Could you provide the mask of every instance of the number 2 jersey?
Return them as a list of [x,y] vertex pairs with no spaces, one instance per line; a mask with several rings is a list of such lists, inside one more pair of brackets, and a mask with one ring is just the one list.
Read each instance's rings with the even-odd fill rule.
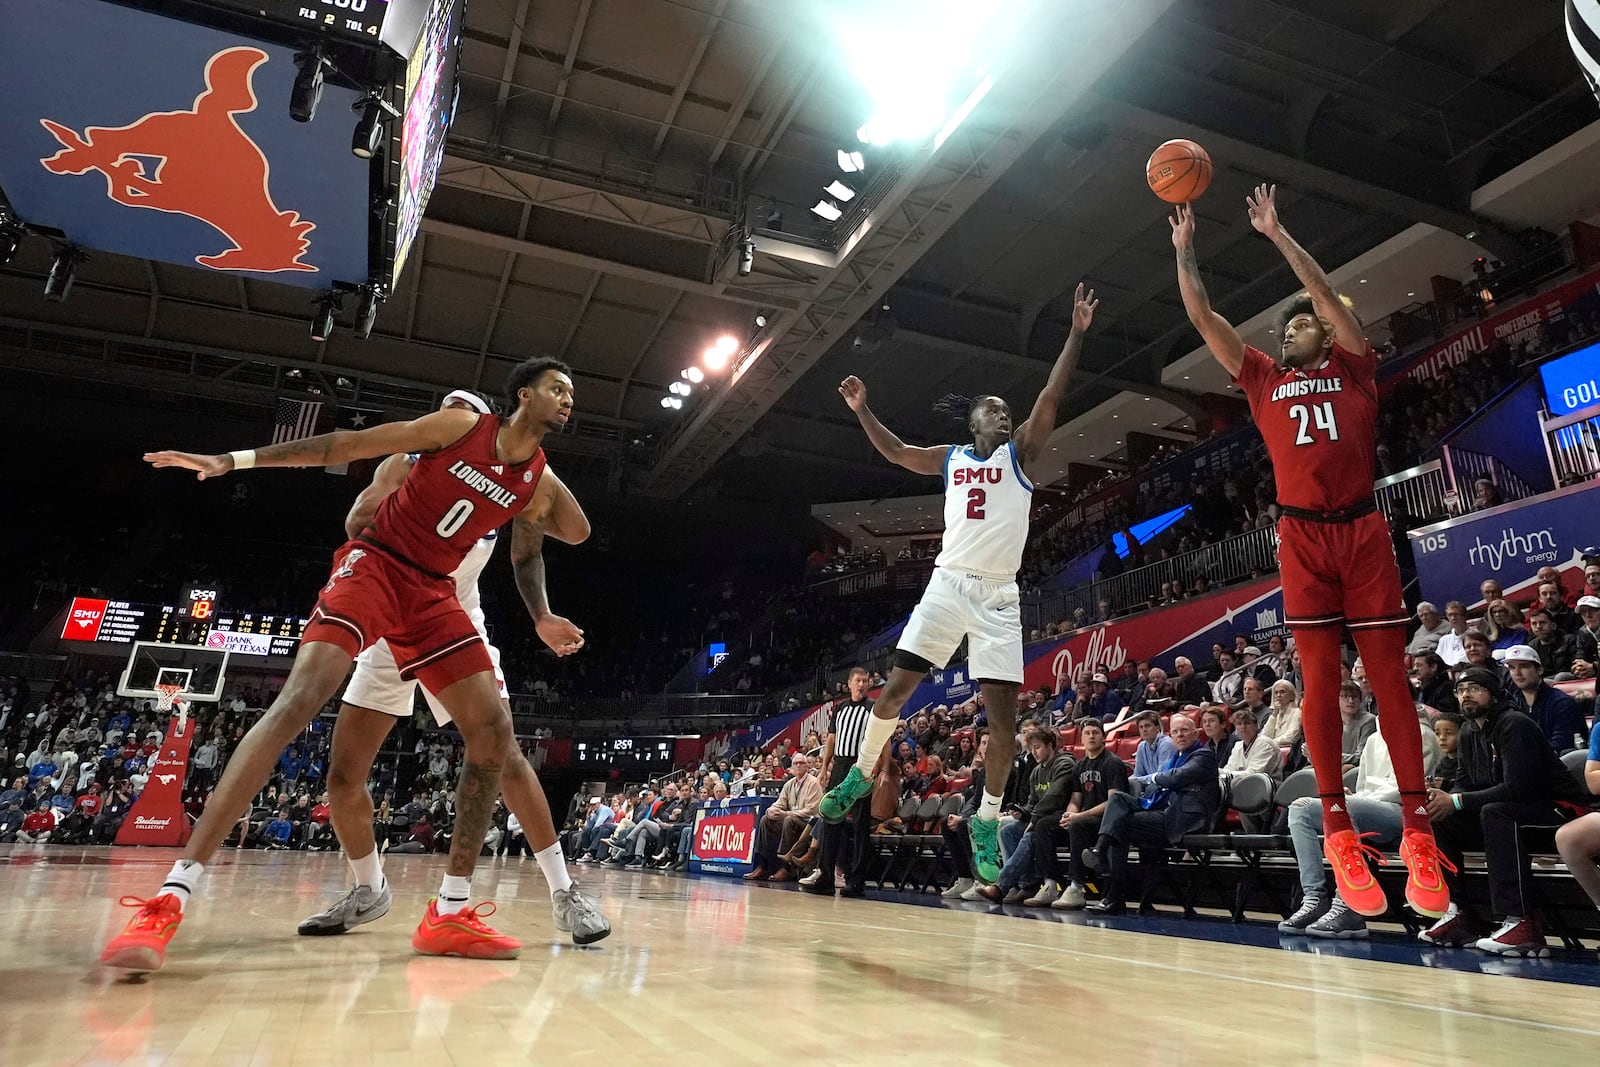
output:
[[501,419],[492,415],[479,415],[475,426],[458,440],[436,452],[420,454],[411,472],[396,491],[384,499],[371,523],[357,539],[439,578],[457,571],[478,543],[528,506],[547,464],[542,448],[523,464],[501,462],[495,446]]
[[1376,355],[1369,345],[1364,355],[1356,355],[1334,344],[1323,366],[1305,371],[1285,367],[1257,348],[1246,345],[1238,378],[1273,465],[1279,505],[1317,512],[1338,512],[1373,499],[1377,418]]
[[1001,443],[986,459],[978,459],[970,446],[950,446],[943,471],[945,483],[944,532],[941,551],[934,562],[941,568],[1002,581],[1015,581],[1028,533],[1033,487],[1023,474],[1013,441]]

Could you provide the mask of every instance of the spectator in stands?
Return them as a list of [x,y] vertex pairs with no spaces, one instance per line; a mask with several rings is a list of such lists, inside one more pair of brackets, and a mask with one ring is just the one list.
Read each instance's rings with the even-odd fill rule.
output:
[[1176,700],[1180,706],[1189,704],[1200,705],[1208,703],[1211,699],[1210,686],[1205,677],[1197,673],[1191,660],[1180,655],[1175,661],[1175,669],[1177,676],[1173,683]]
[[1486,478],[1479,478],[1474,483],[1474,493],[1472,510],[1479,511],[1497,506],[1505,502],[1504,495],[1492,481]]
[[1457,682],[1463,669],[1474,667],[1481,667],[1496,675],[1500,682],[1500,695],[1507,698],[1516,691],[1506,668],[1492,656],[1491,644],[1486,634],[1478,630],[1469,630],[1463,639],[1464,659],[1457,667]]
[[[1562,586],[1558,577],[1542,581],[1538,587],[1538,603],[1535,610],[1540,607],[1549,613],[1558,635],[1569,636],[1575,634],[1580,624],[1579,616],[1567,605]],[[1529,621],[1531,629],[1532,620],[1530,615]]]
[[1211,661],[1205,673],[1207,681],[1214,686],[1221,678],[1226,671],[1222,661],[1225,650],[1225,646],[1221,642],[1212,644],[1211,651]]
[[[1281,933],[1340,939],[1364,938],[1369,934],[1363,918],[1348,907],[1328,883],[1320,837],[1323,825],[1321,800],[1315,796],[1294,800],[1287,813],[1291,843],[1300,872],[1302,899],[1300,907],[1277,927]],[[1401,798],[1389,751],[1380,732],[1370,735],[1361,754],[1356,783],[1344,802],[1357,835],[1374,835],[1373,844],[1384,849],[1398,844],[1402,829]],[[1444,755],[1433,731],[1419,714],[1425,776],[1436,777]]]
[[[1556,834],[1556,846],[1569,871],[1597,907],[1600,908],[1600,812],[1590,812],[1561,827]],[[1584,771],[1585,784],[1591,796],[1600,796],[1600,729],[1594,729],[1591,735]]]
[[[1233,712],[1231,718],[1238,738],[1230,754],[1228,763],[1218,769],[1220,783],[1226,787],[1239,775],[1259,772],[1267,775],[1275,781],[1281,778],[1282,755],[1278,746],[1259,734],[1257,714],[1251,708],[1245,707]],[[1257,828],[1246,826],[1247,832],[1257,832]]]
[[56,819],[52,812],[49,797],[40,797],[34,808],[23,820],[20,831],[16,834],[16,842],[26,844],[41,844],[49,841],[56,825]]
[[948,816],[940,830],[958,876],[954,884],[941,894],[944,899],[980,900],[971,848],[968,827],[971,818],[977,813],[986,778],[984,764],[987,751],[988,734],[986,730],[979,730],[971,778],[963,794],[963,803],[959,813]]
[[1574,636],[1561,632],[1554,615],[1546,606],[1539,606],[1529,612],[1528,621],[1533,637],[1527,644],[1537,653],[1543,668],[1543,676],[1550,681],[1565,681],[1574,679],[1573,667],[1575,659],[1576,641]]
[[583,824],[579,845],[577,862],[588,862],[597,857],[603,836],[613,828],[617,818],[615,809],[608,804],[604,798],[597,798],[591,802],[589,812]]
[[1229,711],[1225,706],[1209,704],[1198,712],[1201,732],[1207,746],[1211,748],[1217,760],[1219,767],[1226,763],[1239,738],[1231,726]]
[[1485,624],[1487,628],[1485,632],[1493,650],[1503,650],[1516,645],[1527,645],[1531,639],[1531,635],[1522,625],[1522,620],[1515,608],[1502,598],[1489,604]]
[[[22,810],[22,796],[13,794],[5,802],[0,812],[0,844],[9,844],[15,842],[27,817]],[[1596,736],[1600,736],[1599,730]]]
[[1486,579],[1480,583],[1480,601],[1485,604],[1485,610],[1496,601],[1504,599],[1504,591],[1499,582],[1493,579]]
[[1215,700],[1234,708],[1241,703],[1244,675],[1244,669],[1240,661],[1241,657],[1234,650],[1222,649],[1218,657],[1220,673],[1214,684]]
[[1122,715],[1124,704],[1120,693],[1110,685],[1110,680],[1105,673],[1095,673],[1091,679],[1091,692],[1079,694],[1072,718],[1077,719],[1092,717],[1104,723],[1114,722]]
[[[1560,826],[1583,811],[1579,787],[1530,715],[1502,704],[1496,675],[1477,667],[1466,669],[1458,680],[1457,697],[1470,724],[1464,729],[1458,751],[1460,775],[1453,792],[1429,790],[1428,806],[1439,848],[1454,866],[1444,868],[1452,889],[1450,910],[1419,937],[1430,944],[1460,947],[1475,941],[1480,950],[1501,955],[1542,956],[1549,950],[1532,912],[1534,897],[1528,854],[1519,840],[1522,825]],[[1462,906],[1457,870],[1462,866],[1464,851],[1482,849],[1488,871],[1491,910],[1502,922],[1492,934],[1468,908]]]
[[1377,718],[1363,706],[1363,692],[1359,684],[1353,681],[1340,684],[1340,708],[1343,725],[1341,748],[1342,770],[1347,771],[1358,764],[1367,739],[1377,730]]
[[1429,779],[1429,786],[1451,792],[1459,775],[1459,764],[1457,756],[1460,733],[1464,720],[1459,712],[1440,714],[1431,725],[1442,754],[1442,758],[1433,778]]
[[[1126,870],[1126,852],[1129,847],[1140,848],[1141,868],[1164,864],[1167,847],[1179,844],[1185,835],[1202,831],[1211,825],[1220,805],[1220,790],[1213,752],[1201,740],[1194,722],[1182,713],[1171,716],[1171,752],[1154,775],[1135,775],[1130,781],[1139,793],[1120,793],[1109,798],[1102,820],[1096,846],[1080,857],[1090,870],[1111,874],[1105,894],[1091,909],[1101,914],[1124,914],[1129,883]],[[1140,912],[1146,912],[1144,896],[1151,887],[1150,879],[1144,878]]]
[[1060,748],[1059,736],[1053,727],[1032,724],[1023,731],[1023,743],[1034,765],[1008,814],[1013,817],[1012,834],[1020,827],[1024,836],[1016,838],[996,883],[979,887],[979,895],[993,902],[1024,903],[1030,906],[1047,906],[1059,896],[1060,890],[1052,883],[1046,883],[1030,897],[1028,890],[1041,880],[1035,861],[1040,848],[1049,846],[1051,828],[1057,825],[1072,793],[1073,756]]
[[1270,707],[1267,702],[1267,694],[1266,687],[1254,677],[1246,675],[1243,682],[1242,698],[1237,710],[1248,709],[1254,713],[1258,727],[1270,714]]
[[1575,635],[1573,670],[1575,677],[1585,679],[1595,678],[1597,665],[1600,661],[1600,596],[1584,595],[1578,599],[1576,610],[1581,619],[1581,624]]
[[1447,666],[1454,667],[1465,659],[1463,640],[1468,628],[1468,616],[1465,606],[1461,601],[1453,600],[1446,605],[1445,618],[1448,630],[1440,636],[1435,650]]
[[267,823],[263,830],[263,838],[268,849],[285,849],[290,845],[294,828],[289,816],[288,809],[281,807],[277,811],[274,818]]
[[1253,678],[1259,682],[1263,692],[1275,682],[1278,676],[1270,662],[1266,660],[1258,646],[1248,645],[1243,651],[1243,672],[1245,676]]
[[1277,681],[1270,687],[1270,712],[1262,728],[1263,736],[1276,746],[1293,749],[1298,746],[1304,737],[1301,717],[1300,694],[1292,682],[1285,678]]
[[789,853],[813,818],[817,815],[822,795],[822,786],[806,756],[798,753],[791,762],[789,779],[785,782],[776,801],[767,810],[761,819],[756,838],[754,868],[744,876],[746,880],[788,881],[795,877],[794,872],[778,860],[779,853]]
[[1173,753],[1173,740],[1163,732],[1162,721],[1158,713],[1147,710],[1133,719],[1141,742],[1136,746],[1133,775],[1138,776],[1149,776],[1159,771]]
[[[1044,888],[1065,884],[1050,907],[1060,910],[1075,910],[1085,907],[1084,887],[1088,877],[1080,854],[1098,840],[1100,824],[1110,795],[1128,792],[1128,770],[1122,760],[1106,749],[1103,725],[1094,720],[1085,720],[1080,727],[1085,756],[1073,768],[1072,794],[1065,809],[1046,839],[1042,829],[1035,855],[1036,864],[1044,878]],[[1063,844],[1068,846],[1069,864],[1064,881],[1057,850]]]
[[650,843],[646,838],[644,827],[648,824],[653,826],[652,818],[659,799],[655,791],[647,786],[642,789],[635,803],[633,821],[625,827],[620,826],[607,838],[606,845],[610,851],[604,862],[613,865],[631,863],[636,857],[642,866],[644,850]]
[[1158,667],[1152,667],[1149,672],[1147,681],[1129,708],[1129,713],[1134,715],[1145,710],[1153,710],[1159,713],[1168,712],[1177,707],[1176,690],[1169,680],[1165,671]]
[[1549,743],[1558,754],[1568,751],[1587,741],[1588,728],[1575,700],[1543,680],[1543,669],[1538,652],[1530,646],[1515,646],[1508,650],[1503,662],[1517,691],[1517,697],[1510,701],[1510,706],[1527,713],[1538,725]]
[[1419,654],[1414,661],[1415,672],[1416,700],[1437,713],[1454,713],[1460,709],[1453,692],[1454,685],[1445,661],[1437,651]]
[[1130,659],[1124,662],[1122,671],[1115,678],[1111,679],[1112,688],[1119,694],[1125,704],[1131,701],[1147,680],[1149,667],[1148,663]]
[[1452,630],[1452,623],[1441,617],[1436,606],[1429,601],[1423,601],[1418,604],[1417,613],[1419,624],[1406,648],[1407,653],[1414,656],[1436,651],[1440,639]]
[[649,858],[649,864],[660,867],[673,861],[682,830],[692,820],[689,784],[668,783],[663,789],[663,802],[658,807],[651,821],[655,828],[645,831],[651,842],[647,847],[658,849]]

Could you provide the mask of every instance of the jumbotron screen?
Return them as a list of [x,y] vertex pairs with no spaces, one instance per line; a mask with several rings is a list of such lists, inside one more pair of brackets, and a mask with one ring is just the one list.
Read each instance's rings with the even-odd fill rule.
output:
[[393,279],[399,278],[435,184],[445,150],[446,135],[454,113],[458,81],[458,51],[463,18],[463,0],[435,0],[407,69]]

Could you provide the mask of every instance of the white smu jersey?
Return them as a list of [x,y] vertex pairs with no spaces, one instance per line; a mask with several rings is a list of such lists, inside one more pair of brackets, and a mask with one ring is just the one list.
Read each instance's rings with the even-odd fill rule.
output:
[[946,458],[944,473],[945,484],[944,537],[935,565],[952,571],[970,573],[1002,581],[1016,580],[1028,531],[1033,488],[1021,470],[1014,443],[1008,441],[1000,445],[987,459],[977,459],[970,446],[951,446]]

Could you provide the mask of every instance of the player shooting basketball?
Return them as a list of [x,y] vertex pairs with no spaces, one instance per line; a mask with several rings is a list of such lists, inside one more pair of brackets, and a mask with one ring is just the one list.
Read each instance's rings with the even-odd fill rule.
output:
[[1290,235],[1278,218],[1275,186],[1260,185],[1246,201],[1251,225],[1278,247],[1307,291],[1283,310],[1279,359],[1245,344],[1233,326],[1211,308],[1192,247],[1196,220],[1190,206],[1181,204],[1170,220],[1185,311],[1216,359],[1242,387],[1274,468],[1282,517],[1277,528],[1286,619],[1301,653],[1305,679],[1302,723],[1323,806],[1326,853],[1345,903],[1363,915],[1381,915],[1389,905],[1364,856],[1377,851],[1360,843],[1345,809],[1340,753],[1342,724],[1338,704],[1343,630],[1351,630],[1378,700],[1380,728],[1393,760],[1404,820],[1400,851],[1408,869],[1406,900],[1420,913],[1438,918],[1450,904],[1428,815],[1420,737],[1403,657],[1408,617],[1388,525],[1377,509],[1373,492],[1377,409],[1376,356],[1358,319],[1313,258]]
[[446,875],[412,941],[418,952],[485,958],[514,958],[521,944],[487,926],[470,903],[470,881],[515,740],[482,636],[459,603],[451,574],[485,535],[512,520],[515,577],[541,639],[559,656],[574,653],[583,646],[582,630],[549,610],[541,544],[550,529],[556,496],[554,479],[544,479],[543,437],[566,426],[574,404],[570,368],[553,359],[534,359],[514,367],[508,382],[509,419],[467,410],[441,410],[416,419],[213,456],[164,451],[144,456],[153,466],[192,469],[201,480],[257,466],[320,466],[414,452],[420,457],[402,485],[380,504],[369,526],[337,552],[285,686],[234,752],[180,859],[155,897],[137,903],[139,911],[101,955],[108,966],[156,970],[204,869],[237,815],[266,782],[279,754],[334,695],[357,654],[385,638],[403,678],[415,678],[439,699],[462,735],[466,751],[456,793],[456,819]]

